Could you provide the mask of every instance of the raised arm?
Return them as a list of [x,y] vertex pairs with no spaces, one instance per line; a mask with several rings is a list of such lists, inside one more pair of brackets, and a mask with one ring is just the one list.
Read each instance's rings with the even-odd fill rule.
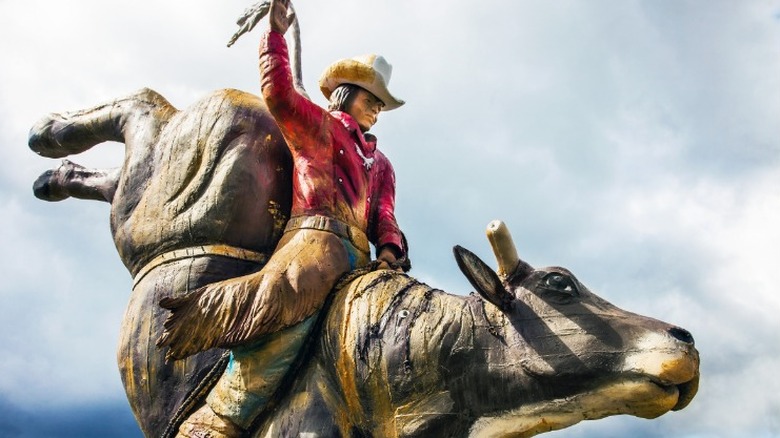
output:
[[272,0],[269,15],[270,30],[263,35],[259,51],[262,94],[269,109],[275,118],[291,149],[299,149],[308,145],[321,143],[321,136],[325,135],[330,117],[325,110],[312,102],[296,88],[291,71],[289,55],[284,35],[290,24],[295,18],[288,6],[288,0]]
[[270,111],[276,120],[291,148],[299,148],[309,144],[312,137],[318,138],[327,132],[325,123],[330,117],[325,110],[312,102],[295,89],[292,78],[287,47],[283,35],[273,30],[269,30],[263,36],[259,50],[262,95]]

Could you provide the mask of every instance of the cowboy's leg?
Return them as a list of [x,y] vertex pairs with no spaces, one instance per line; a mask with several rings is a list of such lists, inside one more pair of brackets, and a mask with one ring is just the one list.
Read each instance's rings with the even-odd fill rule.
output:
[[[230,427],[223,426],[231,423],[239,428],[237,432],[250,426],[252,422],[262,411],[295,360],[310,331],[319,309],[336,281],[353,267],[351,261],[367,262],[367,255],[351,256],[344,242],[332,233],[313,230],[301,230],[286,235],[277,251],[263,270],[264,276],[259,293],[271,293],[282,301],[278,315],[267,316],[288,323],[298,323],[286,329],[266,336],[251,346],[234,349],[230,365],[208,397],[206,406],[189,418],[180,429],[179,437],[195,437],[206,431],[217,437],[231,437]],[[307,317],[301,322],[295,321],[295,314]]]
[[187,419],[180,428],[177,437],[184,438],[194,438],[203,436],[206,430],[210,438],[228,438],[241,436],[251,425],[256,416],[262,411],[295,360],[301,347],[306,340],[317,317],[316,313],[297,325],[281,331],[268,335],[253,345],[232,350],[230,362],[223,375],[207,397],[207,403]]
[[211,409],[222,417],[226,417],[243,429],[248,429],[255,418],[263,409],[296,359],[314,324],[317,314],[315,314],[295,326],[267,336],[256,344],[231,350],[231,360],[223,376],[208,396],[207,402]]

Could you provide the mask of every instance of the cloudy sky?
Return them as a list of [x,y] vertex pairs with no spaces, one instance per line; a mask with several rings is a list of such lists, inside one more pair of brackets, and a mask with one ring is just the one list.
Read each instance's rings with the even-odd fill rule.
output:
[[[397,215],[412,244],[413,274],[432,285],[459,294],[471,290],[451,260],[451,246],[461,243],[492,263],[483,228],[492,219],[501,218],[511,227],[520,253],[530,264],[567,266],[593,290],[620,307],[683,326],[694,334],[702,359],[701,391],[688,409],[650,421],[625,416],[585,423],[546,436],[595,437],[780,437],[780,294],[776,278],[780,262],[780,19],[779,0],[517,0],[468,2],[459,0],[299,1],[296,6],[302,23],[305,85],[315,97],[319,72],[334,59],[372,52],[382,53],[395,67],[390,90],[409,104],[382,116],[375,132],[397,171]],[[108,204],[74,200],[48,204],[34,199],[30,186],[39,173],[58,164],[31,153],[26,146],[29,127],[45,113],[85,108],[148,85],[182,109],[211,90],[230,87],[258,93],[257,31],[225,49],[238,15],[252,3],[236,0],[137,0],[133,2],[26,0],[0,0],[0,163],[0,241],[0,423],[0,437],[96,436],[138,437],[115,365],[115,344],[132,281],[115,252],[108,227]],[[106,144],[72,159],[88,166],[116,167],[122,158],[122,145]]]

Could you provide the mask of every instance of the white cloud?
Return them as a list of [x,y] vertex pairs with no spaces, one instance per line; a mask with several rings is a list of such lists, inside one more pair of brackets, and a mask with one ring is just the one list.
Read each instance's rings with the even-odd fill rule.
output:
[[[0,220],[0,237],[10,251],[3,251],[0,264],[7,275],[0,289],[0,298],[4,304],[0,309],[0,330],[3,334],[0,346],[0,391],[16,403],[42,405],[71,403],[75,397],[89,400],[121,400],[121,388],[115,368],[114,348],[128,288],[129,276],[122,276],[121,264],[113,253],[107,223],[107,205],[101,205],[103,211],[51,208],[46,216],[30,211],[17,199],[0,198],[4,214]],[[60,214],[56,222],[51,220],[51,213]],[[79,229],[85,223],[93,223],[87,230]],[[103,226],[94,227],[98,218]],[[68,230],[74,234],[66,237]],[[69,212],[71,217],[61,215]]]

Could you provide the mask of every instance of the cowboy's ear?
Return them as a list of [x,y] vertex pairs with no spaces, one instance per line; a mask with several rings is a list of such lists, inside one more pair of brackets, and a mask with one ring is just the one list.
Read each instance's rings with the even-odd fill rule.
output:
[[479,294],[485,299],[501,309],[506,309],[514,298],[512,294],[505,289],[497,273],[483,262],[480,258],[468,250],[460,246],[456,245],[453,250],[456,261],[460,269]]

